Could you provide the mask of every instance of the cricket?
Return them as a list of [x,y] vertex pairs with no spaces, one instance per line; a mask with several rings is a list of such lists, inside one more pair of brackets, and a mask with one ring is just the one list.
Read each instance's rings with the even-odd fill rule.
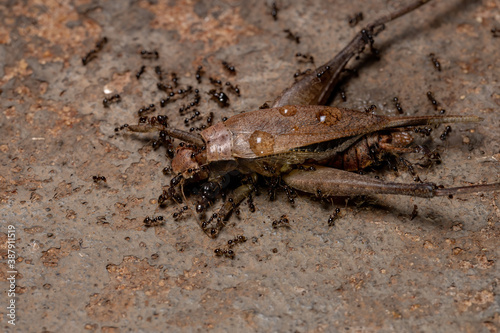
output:
[[341,52],[328,62],[307,73],[285,90],[270,104],[261,109],[238,114],[196,133],[169,127],[167,121],[159,116],[156,120],[125,126],[129,131],[142,133],[159,132],[164,141],[180,140],[181,144],[175,149],[171,165],[174,176],[168,189],[163,192],[158,201],[162,204],[169,200],[179,203],[186,201],[185,188],[192,184],[201,184],[200,200],[195,210],[200,213],[213,204],[226,174],[236,171],[240,176],[240,184],[216,212],[207,219],[198,222],[202,229],[209,237],[216,238],[224,227],[231,212],[255,191],[259,177],[266,177],[277,186],[284,188],[292,202],[296,190],[321,197],[346,197],[377,194],[393,194],[429,198],[500,190],[500,183],[485,184],[445,188],[432,183],[416,183],[410,184],[388,182],[358,173],[363,170],[382,161],[388,154],[397,155],[408,153],[421,154],[430,161],[434,158],[433,153],[424,147],[415,145],[412,134],[417,126],[431,126],[448,123],[478,123],[482,119],[474,115],[464,116],[445,115],[388,117],[361,111],[325,106],[336,88],[349,61],[368,47],[375,53],[374,38],[385,29],[386,24],[423,6],[431,0],[412,1],[362,28]]

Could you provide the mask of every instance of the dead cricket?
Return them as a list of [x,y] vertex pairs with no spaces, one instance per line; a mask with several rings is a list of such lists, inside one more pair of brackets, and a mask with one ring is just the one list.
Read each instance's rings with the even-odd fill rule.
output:
[[356,173],[381,160],[387,154],[415,153],[430,154],[425,148],[413,144],[412,132],[415,127],[447,123],[478,122],[482,119],[474,115],[466,116],[443,115],[412,117],[388,117],[353,110],[324,106],[338,83],[347,63],[367,46],[375,53],[374,37],[385,28],[385,24],[424,5],[430,0],[419,0],[410,2],[401,8],[376,20],[362,29],[340,53],[323,65],[305,75],[277,97],[270,107],[240,114],[202,130],[199,134],[168,127],[166,122],[153,122],[127,126],[129,130],[135,132],[148,132],[159,131],[161,136],[167,136],[184,141],[176,150],[172,163],[173,176],[169,188],[159,197],[160,204],[171,198],[175,201],[185,201],[184,188],[190,184],[202,184],[202,197],[205,201],[198,205],[197,212],[203,211],[206,205],[210,205],[226,174],[235,171],[246,176],[218,211],[207,220],[199,222],[204,232],[215,239],[226,224],[226,219],[236,206],[255,191],[256,183],[259,176],[269,177],[276,184],[281,184],[293,199],[293,191],[297,190],[322,197],[339,196],[354,196],[376,194],[394,194],[429,198],[479,192],[500,190],[500,183],[448,188],[439,187],[432,183],[417,183],[409,184],[388,182]]

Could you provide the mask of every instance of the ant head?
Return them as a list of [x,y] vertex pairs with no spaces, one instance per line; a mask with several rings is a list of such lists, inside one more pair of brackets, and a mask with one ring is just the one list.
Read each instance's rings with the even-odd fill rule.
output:
[[181,175],[184,179],[197,181],[208,178],[209,174],[207,169],[202,165],[206,164],[206,155],[203,150],[200,150],[194,147],[187,146],[177,148],[176,154],[172,161],[172,169],[175,174]]

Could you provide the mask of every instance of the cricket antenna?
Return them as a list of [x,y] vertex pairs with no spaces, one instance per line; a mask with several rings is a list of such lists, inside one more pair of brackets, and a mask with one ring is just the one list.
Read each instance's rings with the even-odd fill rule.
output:
[[169,136],[186,142],[191,143],[199,147],[205,146],[205,143],[200,134],[183,131],[178,129],[161,126],[153,126],[149,125],[128,125],[127,128],[129,131],[142,133],[149,132],[162,131],[166,132]]

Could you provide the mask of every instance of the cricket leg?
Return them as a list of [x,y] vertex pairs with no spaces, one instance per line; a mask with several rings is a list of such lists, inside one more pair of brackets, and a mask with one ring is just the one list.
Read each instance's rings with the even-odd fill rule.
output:
[[277,107],[287,105],[322,105],[326,103],[334,89],[340,80],[342,72],[350,59],[363,50],[367,44],[373,45],[373,36],[375,36],[384,28],[385,24],[416,9],[431,0],[413,0],[396,10],[388,14],[383,16],[369,24],[357,34],[345,48],[332,59],[309,74],[305,76],[290,87],[282,92],[278,98],[273,102],[272,107]]
[[217,212],[212,215],[209,220],[202,222],[201,225],[202,230],[211,238],[217,238],[220,232],[225,226],[227,222],[226,221],[232,211],[245,199],[249,197],[251,193],[255,191],[255,185],[253,184],[256,180],[257,175],[256,177],[255,173],[252,177],[253,182],[248,184],[244,184],[235,189],[231,195],[231,197],[227,199]]
[[404,195],[428,198],[439,196],[444,196],[480,192],[500,191],[500,183],[448,188],[438,188],[435,184],[429,183],[416,183],[410,184],[386,182],[366,176],[337,169],[319,166],[314,171],[294,170],[282,178],[289,185],[298,190],[314,194],[320,193],[324,196],[351,196],[381,194],[389,194]]

